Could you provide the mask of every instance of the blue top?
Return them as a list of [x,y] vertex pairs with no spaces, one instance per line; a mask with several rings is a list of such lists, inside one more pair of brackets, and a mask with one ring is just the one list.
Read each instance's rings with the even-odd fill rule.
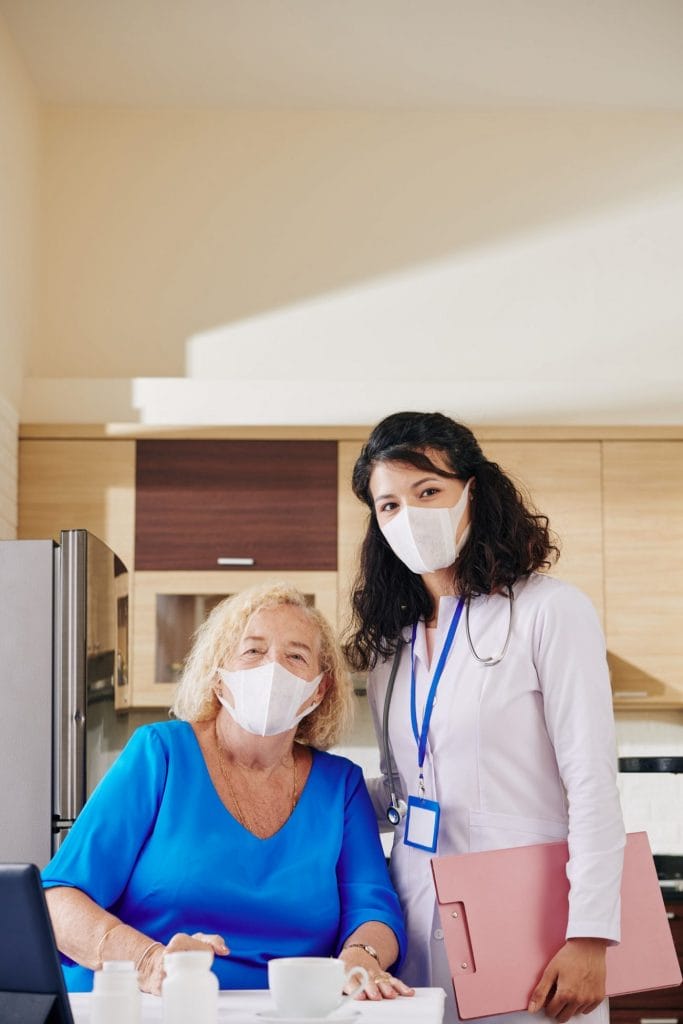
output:
[[[215,956],[213,968],[223,989],[266,989],[267,963],[272,957],[336,955],[350,933],[369,920],[385,923],[396,935],[403,959],[405,934],[399,903],[388,876],[373,809],[359,767],[347,759],[312,749],[312,769],[292,815],[272,837],[262,840],[243,827],[224,806],[213,785],[192,727],[186,722],[173,721],[140,727],[93,793],[58,851],[43,872],[44,887],[74,886],[129,925],[166,945],[176,932],[221,934],[232,952],[226,957]],[[91,991],[92,972],[62,956],[68,990]]]

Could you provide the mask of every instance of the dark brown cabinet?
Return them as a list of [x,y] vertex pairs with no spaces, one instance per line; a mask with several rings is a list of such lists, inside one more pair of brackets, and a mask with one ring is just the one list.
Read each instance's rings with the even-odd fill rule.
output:
[[[683,1024],[683,987],[667,988],[610,998],[610,1024]],[[683,900],[665,900],[666,908],[679,958],[683,963]]]
[[135,560],[136,570],[193,570],[228,569],[337,571],[337,444],[333,441],[144,440],[137,442]]

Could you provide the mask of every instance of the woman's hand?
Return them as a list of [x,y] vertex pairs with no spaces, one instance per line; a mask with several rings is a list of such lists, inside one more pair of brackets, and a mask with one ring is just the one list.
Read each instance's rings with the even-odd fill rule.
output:
[[379,1000],[384,999],[393,999],[399,996],[414,996],[414,990],[398,978],[385,971],[377,970],[369,970],[369,984],[365,991],[361,992],[356,998],[361,999]]
[[351,992],[358,987],[358,975],[353,973],[354,967],[362,967],[367,971],[369,982],[366,988],[358,993],[355,998],[359,1000],[368,999],[372,1000],[393,999],[399,995],[404,996],[414,996],[414,990],[388,972],[382,970],[376,961],[367,953],[360,949],[343,949],[341,956],[345,965],[347,973],[351,972],[351,976],[344,988],[345,995]]
[[605,964],[606,940],[594,938],[573,938],[568,940],[548,964],[538,984],[531,995],[528,1007],[529,1012],[534,1013],[544,1007],[547,1015],[563,1024],[577,1013],[588,1014],[605,999]]
[[165,954],[174,952],[209,949],[215,954],[223,956],[228,954],[229,950],[222,936],[196,933],[191,936],[184,933],[176,933],[165,947],[162,943],[152,944],[143,955],[138,965],[138,985],[141,990],[155,995],[161,994],[161,985],[165,974],[163,960]]
[[[399,956],[399,946],[393,931],[386,925],[380,922],[370,921],[365,923],[348,936],[339,956],[345,966],[347,973],[355,967],[362,967],[367,971],[369,983],[366,989],[358,994],[355,998],[372,1000],[393,999],[397,996],[414,996],[414,990],[382,968],[382,964],[393,964]],[[357,988],[357,981],[352,977],[344,990],[347,994]],[[376,953],[376,957],[364,947],[368,945]]]

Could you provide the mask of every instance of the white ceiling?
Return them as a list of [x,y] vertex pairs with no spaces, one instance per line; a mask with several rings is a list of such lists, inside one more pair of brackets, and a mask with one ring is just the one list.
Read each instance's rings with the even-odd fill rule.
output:
[[0,0],[0,10],[43,99],[50,103],[288,108],[411,109],[469,106],[541,106],[683,110],[683,0]]

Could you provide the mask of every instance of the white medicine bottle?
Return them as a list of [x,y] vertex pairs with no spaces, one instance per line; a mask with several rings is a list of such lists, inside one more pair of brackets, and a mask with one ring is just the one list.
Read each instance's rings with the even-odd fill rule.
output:
[[218,1013],[218,979],[210,969],[213,961],[213,953],[209,950],[191,950],[164,954],[164,967],[166,974],[162,984],[163,1019],[165,1024],[216,1024]]
[[141,994],[138,986],[135,966],[132,961],[104,961],[102,969],[95,972],[93,978],[93,989],[91,1001],[91,1024],[131,1024],[141,1024]]

